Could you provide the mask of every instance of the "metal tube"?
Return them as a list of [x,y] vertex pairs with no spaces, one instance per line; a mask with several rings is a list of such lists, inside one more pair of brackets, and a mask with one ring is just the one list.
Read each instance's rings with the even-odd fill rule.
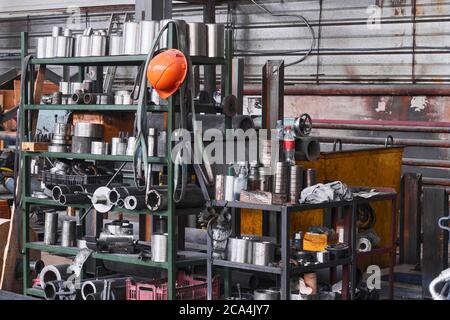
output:
[[58,213],[54,212],[47,212],[45,215],[44,237],[44,243],[47,245],[55,245],[57,240],[58,215]]
[[85,190],[83,186],[79,185],[69,185],[71,186],[65,185],[55,185],[52,190],[52,194],[53,200],[58,201],[60,201],[60,196],[63,194],[67,195],[68,194],[73,194],[78,191],[79,192],[84,192]]
[[45,298],[47,300],[56,300],[57,296],[57,293],[63,289],[64,287],[64,281],[50,281],[52,282],[48,282],[43,286]]
[[81,194],[61,194],[58,201],[63,205],[76,204],[89,204],[90,202],[90,200],[87,195]]
[[306,169],[304,172],[304,179],[303,186],[306,188],[311,186],[317,184],[317,170],[315,169]]
[[40,282],[41,287],[44,288],[45,284],[48,282],[57,280],[58,281],[63,280],[67,280],[70,274],[68,273],[67,272],[67,268],[71,265],[67,264],[61,264],[59,265],[48,265],[43,268],[39,276]]
[[98,138],[102,138],[103,136],[103,125],[101,124],[86,122],[76,122],[74,126],[74,136],[81,137]]
[[64,220],[63,222],[61,240],[61,246],[66,247],[72,247],[76,246],[76,221],[72,220]]
[[[318,136],[314,138],[316,138],[321,142],[331,143],[339,139],[344,143],[351,144],[357,144],[380,145],[385,145],[387,139],[383,138],[361,137],[354,137],[332,136]],[[450,148],[450,141],[440,140],[409,139],[398,138],[394,138],[393,145],[396,145],[410,147],[431,147],[446,148]]]
[[30,270],[36,273],[37,274],[39,274],[45,266],[45,264],[42,260],[38,259],[39,260],[31,261],[30,260],[29,266]]
[[82,283],[81,290],[82,299],[84,300],[88,300],[87,296],[91,294],[99,294],[103,291],[104,285],[104,280],[92,280],[90,281],[85,281]]
[[137,54],[138,31],[138,23],[134,22],[126,22],[123,27],[123,54],[128,55],[132,55]]
[[37,53],[36,51],[37,58],[45,58],[46,56],[46,37],[39,37],[37,40]]
[[305,138],[296,139],[295,146],[295,158],[296,160],[311,161],[317,160],[320,156],[320,143],[316,138],[304,137]]
[[130,210],[140,210],[145,208],[146,207],[146,203],[145,202],[146,196],[144,195],[140,195],[142,196],[127,196],[124,200],[124,205],[125,209]]
[[167,262],[168,234],[166,233],[164,234],[153,234],[151,237],[151,260],[155,262]]
[[[147,198],[147,207],[153,211],[166,210],[168,201],[167,191],[167,187],[157,187],[149,190],[146,196]],[[201,191],[200,187],[193,185],[189,185],[185,187],[187,196],[177,203],[177,208],[192,208],[201,207],[205,204],[205,200]],[[177,188],[177,192],[179,192],[179,188]]]
[[450,161],[444,160],[421,159],[404,158],[402,160],[402,165],[409,166],[429,167],[444,168],[450,168]]
[[121,55],[122,53],[122,45],[123,39],[121,35],[111,35],[110,38],[109,51],[109,55],[113,56],[116,55]]
[[97,100],[97,95],[93,93],[85,93],[83,97],[83,103],[89,105],[96,104]]
[[189,55],[194,56],[207,56],[207,49],[206,45],[207,39],[207,28],[205,24],[201,23],[195,23],[187,23],[187,29],[188,35],[187,40],[188,38]]
[[150,21],[144,20],[140,22],[139,29],[139,53],[142,54],[148,54],[150,53],[155,39],[158,34],[159,30],[159,21]]
[[225,51],[224,34],[225,28],[223,24],[206,24],[207,32],[207,41],[208,45],[207,52],[208,57],[218,57],[223,58]]

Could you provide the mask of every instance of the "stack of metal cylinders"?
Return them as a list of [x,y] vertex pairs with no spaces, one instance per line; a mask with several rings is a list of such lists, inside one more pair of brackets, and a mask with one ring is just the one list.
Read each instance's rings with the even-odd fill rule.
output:
[[85,154],[91,153],[92,145],[92,141],[101,141],[103,137],[103,127],[101,124],[97,124],[85,122],[79,122],[74,125],[74,134],[72,138],[72,153],[76,153]]
[[304,167],[300,165],[294,165],[290,166],[290,172],[289,193],[288,202],[292,204],[296,204],[298,200],[303,187],[303,175]]
[[70,29],[66,29],[63,31],[62,27],[54,26],[52,29],[52,36],[42,37],[37,38],[36,55],[37,58],[43,58],[66,57],[71,57],[73,53],[74,43],[74,38],[72,37],[72,33]]
[[288,193],[289,181],[289,164],[286,162],[278,162],[276,163],[275,174],[273,184],[273,192],[279,194],[286,194]]
[[55,123],[53,131],[53,136],[51,142],[51,143],[48,148],[49,153],[50,152],[68,152],[68,151],[70,144],[72,127],[70,124],[64,123]]

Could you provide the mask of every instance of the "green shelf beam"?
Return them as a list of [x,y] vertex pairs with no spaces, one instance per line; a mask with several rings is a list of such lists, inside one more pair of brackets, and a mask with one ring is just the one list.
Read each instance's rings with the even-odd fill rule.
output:
[[[23,155],[30,157],[35,156],[51,158],[79,159],[86,160],[106,161],[129,162],[133,162],[133,156],[119,155],[105,155],[85,154],[69,153],[47,152],[48,151],[42,152],[38,152],[26,151]],[[148,162],[154,164],[167,164],[167,158],[163,157],[148,157]]]

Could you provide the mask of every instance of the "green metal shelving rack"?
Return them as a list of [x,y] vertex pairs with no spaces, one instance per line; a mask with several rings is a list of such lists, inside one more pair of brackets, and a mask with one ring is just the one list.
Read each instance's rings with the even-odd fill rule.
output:
[[[102,74],[102,66],[139,66],[145,63],[146,55],[124,55],[122,56],[87,57],[31,59],[29,63],[29,80],[21,94],[20,130],[21,141],[31,141],[31,134],[28,128],[28,122],[31,117],[31,112],[39,110],[119,111],[127,111],[132,112],[137,110],[137,105],[40,105],[33,101],[34,94],[33,90],[35,65],[71,66],[79,68],[79,81],[84,80],[84,67],[93,66],[99,67],[98,74]],[[43,291],[35,288],[30,288],[29,269],[29,255],[31,249],[47,252],[59,255],[72,256],[76,255],[79,249],[75,247],[70,248],[29,241],[29,219],[30,207],[35,205],[64,207],[50,199],[39,199],[31,197],[30,180],[30,157],[40,157],[127,162],[133,162],[132,156],[121,156],[44,152],[30,152],[20,150],[20,157],[22,168],[20,177],[22,184],[21,207],[23,211],[22,223],[23,287],[23,294],[43,297]],[[176,210],[173,201],[169,201],[167,210],[158,212],[151,212],[147,210],[133,211],[121,209],[113,209],[112,211],[141,215],[147,214],[167,217],[168,245],[168,261],[164,263],[139,260],[136,255],[113,254],[96,252],[91,255],[92,259],[106,260],[150,267],[166,269],[168,276],[168,298],[171,300],[176,298],[175,282],[177,268],[201,264],[206,264],[206,255],[189,252],[183,252],[184,258],[177,261],[177,253],[175,249],[175,217],[179,215],[196,214],[199,209],[180,209]],[[225,58],[191,57],[192,65],[222,65],[222,97],[231,94],[231,85],[232,33],[227,29],[225,37]],[[167,113],[167,132],[171,132],[174,127],[177,108],[173,103],[172,98],[170,98],[167,106],[147,105],[148,111]],[[149,163],[167,165],[168,185],[168,194],[173,194],[173,179],[174,171],[170,151],[165,158],[149,157]],[[24,31],[21,35],[21,53],[23,62],[28,53],[28,34]],[[84,205],[70,205],[78,209],[78,218],[83,215],[88,206]],[[226,128],[231,128],[231,118],[225,117]],[[209,110],[205,105],[201,112],[217,113],[217,110]],[[167,150],[172,150],[172,142],[168,138],[167,143]]]

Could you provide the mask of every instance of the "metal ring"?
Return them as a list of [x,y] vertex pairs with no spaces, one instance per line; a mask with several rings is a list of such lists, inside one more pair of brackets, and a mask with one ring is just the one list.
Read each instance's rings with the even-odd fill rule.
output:
[[[444,225],[444,221],[446,220],[450,221],[450,216],[446,217],[443,217],[438,220],[438,224],[441,229],[446,230],[449,232],[450,232],[450,227]],[[448,225],[448,222],[447,223]]]

